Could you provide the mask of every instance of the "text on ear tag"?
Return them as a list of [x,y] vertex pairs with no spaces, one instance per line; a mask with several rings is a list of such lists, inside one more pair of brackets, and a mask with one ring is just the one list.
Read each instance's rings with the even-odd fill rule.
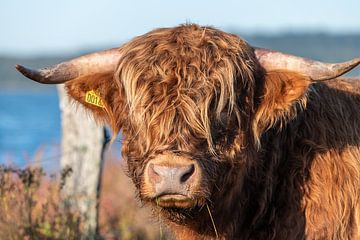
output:
[[86,102],[93,105],[103,108],[105,108],[105,107],[99,95],[94,92],[96,91],[92,90],[89,90],[91,91],[86,92],[85,98],[85,102]]

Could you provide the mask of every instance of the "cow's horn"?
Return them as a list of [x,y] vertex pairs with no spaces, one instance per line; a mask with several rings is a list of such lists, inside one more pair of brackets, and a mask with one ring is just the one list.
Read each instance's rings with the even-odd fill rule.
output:
[[255,53],[258,60],[262,67],[268,71],[273,70],[285,69],[291,71],[295,71],[310,77],[312,80],[316,81],[327,80],[335,78],[342,75],[357,66],[360,62],[360,57],[346,62],[338,63],[325,63],[304,58],[283,53],[267,49],[259,48],[255,48]]
[[16,65],[16,69],[20,72],[25,76],[31,79],[40,83],[49,84],[54,84],[63,83],[81,76],[89,75],[97,73],[107,73],[114,72],[116,68],[120,58],[119,48],[117,48],[101,51],[86,55],[55,65],[36,70],[29,69],[25,67],[20,65]]

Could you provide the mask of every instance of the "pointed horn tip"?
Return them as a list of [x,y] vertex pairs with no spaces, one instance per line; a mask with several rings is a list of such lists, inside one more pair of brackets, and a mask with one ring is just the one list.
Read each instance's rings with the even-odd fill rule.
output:
[[360,64],[360,58],[355,58],[349,61],[349,62],[355,65],[356,66]]
[[40,75],[38,71],[30,69],[19,64],[16,64],[15,67],[21,74],[30,79],[37,82],[42,83],[46,83],[43,78],[44,77]]
[[355,58],[347,62],[348,64],[347,63],[348,67],[348,71],[349,71],[354,68],[358,66],[360,63],[360,58]]
[[342,73],[345,73],[351,70],[356,67],[360,64],[360,58],[355,58],[346,62],[336,64],[336,63],[333,65],[338,65],[340,69],[344,69],[346,71]]
[[19,64],[16,64],[15,66],[16,70],[20,72],[20,73],[26,77],[31,78],[30,75],[31,70],[30,70],[27,68]]
[[19,64],[16,64],[15,67],[19,72],[22,72],[25,68],[25,67]]
[[31,70],[19,64],[16,64],[15,67],[17,70],[18,71],[25,76],[30,78],[30,75],[29,77]]

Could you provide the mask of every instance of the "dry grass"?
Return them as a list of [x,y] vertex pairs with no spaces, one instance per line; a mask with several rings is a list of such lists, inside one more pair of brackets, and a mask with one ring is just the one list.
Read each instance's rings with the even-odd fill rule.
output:
[[[28,168],[22,169],[0,166],[0,240],[21,239],[80,239],[82,229],[81,218],[77,212],[63,204],[64,200],[60,194],[60,190],[66,180],[66,173],[64,172],[50,176],[44,173],[42,169],[38,168]],[[100,202],[100,233],[97,239],[121,239],[125,240],[136,239],[164,239],[169,238],[161,230],[160,226],[150,218],[151,214],[148,209],[140,207],[138,201],[135,200],[135,191],[133,185],[123,172],[123,167],[120,161],[112,160],[108,160],[105,164],[103,176],[101,197]]]
[[120,161],[113,160],[109,160],[105,162],[100,203],[100,232],[103,237],[107,239],[122,239],[126,240],[131,239],[165,239],[166,237],[159,224],[151,217],[151,213],[149,209],[140,206],[140,204],[135,197],[135,189],[130,179],[124,174],[123,165]]
[[55,176],[50,177],[45,175],[40,168],[33,168],[19,169],[8,167],[0,167],[0,239],[4,240],[11,239],[77,239],[81,231],[81,225],[79,222],[79,217],[76,213],[65,207],[60,206],[60,200],[59,192],[60,188],[59,179]]

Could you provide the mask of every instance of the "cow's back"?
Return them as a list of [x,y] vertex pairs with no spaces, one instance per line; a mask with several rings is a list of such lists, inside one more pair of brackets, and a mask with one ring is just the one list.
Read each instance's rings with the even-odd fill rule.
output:
[[305,111],[304,128],[307,133],[309,144],[314,144],[313,156],[308,164],[308,171],[309,175],[304,186],[305,194],[303,200],[303,206],[305,210],[306,226],[306,236],[310,239],[360,239],[360,233],[360,120],[360,79],[350,78],[340,78],[315,85],[310,95],[308,105]]

